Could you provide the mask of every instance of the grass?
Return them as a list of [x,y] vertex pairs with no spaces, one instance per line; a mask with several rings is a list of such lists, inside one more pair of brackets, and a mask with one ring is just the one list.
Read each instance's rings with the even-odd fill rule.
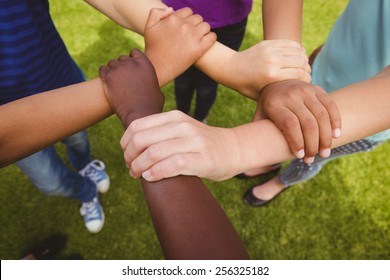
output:
[[[253,259],[390,259],[390,207],[388,202],[390,198],[390,173],[387,161],[390,154],[390,143],[386,143],[372,152],[338,159],[327,165],[318,176],[307,182],[294,186],[267,207],[256,209],[248,207],[242,203],[242,195],[250,185],[261,183],[259,180],[244,181],[233,179],[218,183],[205,180],[206,184],[230,217]],[[112,182],[110,191],[101,197],[106,215],[106,224],[101,233],[94,235],[88,233],[78,212],[79,202],[59,197],[49,197],[41,194],[14,165],[0,170],[0,201],[2,208],[0,214],[0,259],[18,259],[34,244],[51,234],[59,232],[68,236],[68,245],[59,258],[66,258],[77,251],[86,259],[163,259],[162,254],[154,232],[138,181],[130,179],[125,168],[119,144],[122,129],[116,117],[112,116],[88,129],[94,157],[104,160]],[[81,1],[71,0],[67,1],[51,1],[52,14],[56,24],[71,53],[89,78],[96,77],[99,66],[135,47],[143,48],[143,38],[131,32],[123,30]],[[348,1],[328,0],[305,1],[303,32],[303,44],[309,52],[324,41],[333,23]],[[211,125],[229,127],[250,121],[255,104],[222,85],[217,100],[208,119]],[[261,40],[261,0],[255,0],[254,10],[250,16],[243,49]],[[175,109],[172,83],[164,88],[167,99],[165,110]],[[58,151],[64,156],[64,147],[57,143]]]

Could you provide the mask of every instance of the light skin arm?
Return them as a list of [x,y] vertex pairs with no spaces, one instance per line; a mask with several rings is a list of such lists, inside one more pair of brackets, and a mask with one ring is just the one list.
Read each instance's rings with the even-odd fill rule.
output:
[[[243,94],[257,101],[259,90],[267,84],[287,79],[299,79],[305,81],[310,81],[310,68],[307,63],[302,65],[305,56],[304,51],[299,44],[293,44],[293,42],[281,41],[260,43],[242,52],[237,52],[217,42],[196,62],[196,66],[215,80],[238,91]],[[110,1],[100,0],[85,0],[85,1],[122,26],[143,35],[145,30],[144,28],[150,9],[154,7],[166,8],[165,4],[158,0],[146,0],[142,1],[134,0],[114,0]],[[180,74],[181,67],[174,69],[172,75],[165,73],[159,73],[159,69],[165,69],[155,64],[159,78],[160,84],[165,84]],[[158,62],[163,66],[169,64],[173,61],[180,66],[180,60],[172,60],[161,51]],[[169,48],[173,45],[167,40],[165,40]],[[267,59],[272,56],[271,60]],[[226,71],[219,71],[223,69]]]
[[[100,78],[89,81],[35,95],[9,103],[0,107],[0,166],[4,166],[12,163],[91,125],[100,121],[112,113],[105,97]],[[171,33],[170,40],[173,45],[181,44],[181,48],[187,49],[187,53],[177,53],[174,47],[166,50],[166,56],[173,57],[181,61],[186,61],[180,67],[185,70],[209,48],[215,39],[209,32],[209,25],[202,25],[199,21],[199,17],[185,10],[177,12],[173,15],[168,11],[153,9],[149,18],[145,34],[146,46],[151,61],[157,65],[158,73],[164,73],[161,69],[162,65],[158,63],[156,52],[161,51],[152,44],[150,47],[149,41],[157,45],[161,33]],[[171,66],[176,67],[172,63],[163,68],[167,72],[172,73]],[[182,28],[184,23],[187,24],[186,29]],[[158,81],[163,84],[164,77]]]
[[[192,175],[219,181],[230,178],[239,173],[267,165],[285,161],[294,157],[284,136],[276,126],[269,120],[261,120],[234,128],[223,128],[211,127],[196,121],[177,111],[173,111],[135,121],[127,130],[121,141],[125,154],[127,165],[131,167],[131,175],[135,177],[142,176],[150,181],[179,174]],[[342,136],[331,143],[333,148],[365,137],[390,128],[390,112],[387,107],[390,102],[390,65],[374,77],[364,81],[338,90],[331,94],[332,98],[338,105],[344,126]]]

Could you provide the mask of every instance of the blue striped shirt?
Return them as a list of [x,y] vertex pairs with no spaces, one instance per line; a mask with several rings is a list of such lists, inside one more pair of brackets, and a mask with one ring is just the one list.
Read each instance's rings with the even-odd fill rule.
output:
[[0,104],[4,104],[26,96],[84,81],[84,75],[73,60],[67,50],[65,45],[55,27],[49,13],[47,0],[0,0]]

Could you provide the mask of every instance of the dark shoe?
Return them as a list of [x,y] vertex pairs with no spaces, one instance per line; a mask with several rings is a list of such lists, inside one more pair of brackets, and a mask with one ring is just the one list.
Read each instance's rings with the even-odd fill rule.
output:
[[56,234],[56,235],[51,236],[34,246],[31,250],[27,256],[29,256],[30,254],[30,258],[38,260],[49,260],[54,258],[65,246],[67,239],[65,236],[60,234]]
[[257,186],[254,186],[247,190],[243,197],[243,201],[247,204],[254,207],[259,207],[264,206],[273,200],[286,189],[286,188],[277,194],[272,198],[268,200],[264,200],[257,198],[253,193],[253,189]]
[[245,174],[246,173],[241,173],[235,176],[235,178],[240,179],[250,179],[257,178],[263,176],[265,176],[276,173],[279,173],[281,169],[281,164],[274,164],[275,168],[268,171],[264,173],[262,173],[255,175],[250,176]]

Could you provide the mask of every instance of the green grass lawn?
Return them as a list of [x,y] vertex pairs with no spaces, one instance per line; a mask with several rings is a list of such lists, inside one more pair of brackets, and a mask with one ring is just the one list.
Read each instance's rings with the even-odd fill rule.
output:
[[[292,187],[267,207],[255,209],[242,204],[242,195],[251,185],[260,183],[260,180],[245,181],[233,179],[217,183],[209,181],[205,182],[232,221],[253,259],[390,259],[390,189],[390,174],[388,160],[390,153],[390,143],[386,143],[372,152],[338,159],[326,166],[318,176],[307,182]],[[59,197],[49,197],[41,194],[14,165],[0,170],[0,202],[2,206],[0,213],[0,259],[18,259],[35,243],[55,233],[62,233],[68,236],[68,245],[59,258],[66,258],[73,253],[79,253],[86,259],[159,259],[163,258],[143,197],[139,182],[131,179],[125,166],[119,144],[119,140],[123,132],[117,117],[113,116],[88,129],[94,157],[105,161],[111,180],[111,190],[100,198],[106,214],[105,228],[98,234],[92,236],[85,228],[79,212],[79,202]],[[98,76],[98,67],[111,59],[127,53],[134,47],[143,48],[143,38],[119,27],[81,1],[69,0],[65,1],[51,1],[51,11],[56,24],[71,53],[89,79]],[[333,23],[345,6],[346,0],[319,0],[305,2],[303,33],[303,44],[309,52],[324,42]],[[255,105],[228,88],[221,86],[217,100],[208,119],[210,125],[229,127],[250,121]],[[261,0],[255,0],[254,10],[250,16],[243,48],[246,48],[262,39],[261,24]],[[165,110],[175,109],[172,83],[164,88],[167,100]],[[58,150],[64,156],[64,147],[57,143]]]

